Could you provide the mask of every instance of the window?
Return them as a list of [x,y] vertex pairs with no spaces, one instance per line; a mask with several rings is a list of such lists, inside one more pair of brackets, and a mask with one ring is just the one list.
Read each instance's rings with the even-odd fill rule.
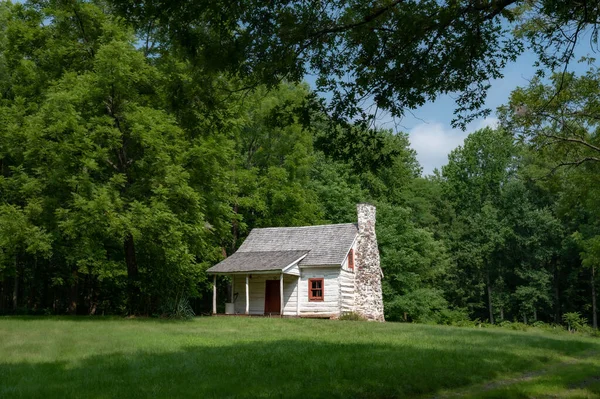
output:
[[354,270],[354,252],[351,248],[348,254],[348,258],[347,263],[348,267],[350,270]]
[[324,278],[314,278],[308,280],[308,285],[309,301],[323,301],[324,297]]

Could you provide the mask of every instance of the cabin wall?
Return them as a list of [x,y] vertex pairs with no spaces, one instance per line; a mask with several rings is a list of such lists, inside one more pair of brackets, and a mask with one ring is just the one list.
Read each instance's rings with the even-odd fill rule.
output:
[[[353,270],[348,267],[348,255],[341,266],[340,275],[340,305],[342,313],[351,312],[355,312],[355,295],[356,287],[355,270]],[[356,253],[358,240],[356,238],[352,247],[355,255]],[[356,256],[355,257],[355,268],[356,270]]]
[[[340,266],[335,267],[317,267],[311,268],[307,267],[301,268],[301,274],[299,288],[300,307],[299,305],[300,316],[325,316],[336,317],[340,315],[341,304],[340,301]],[[324,300],[320,301],[310,302],[308,296],[308,281],[312,278],[324,278]]]
[[355,276],[354,272],[342,269],[340,271],[340,305],[342,313],[351,312],[355,312]]
[[283,316],[297,316],[298,283],[299,277],[291,275],[284,274],[284,307]]

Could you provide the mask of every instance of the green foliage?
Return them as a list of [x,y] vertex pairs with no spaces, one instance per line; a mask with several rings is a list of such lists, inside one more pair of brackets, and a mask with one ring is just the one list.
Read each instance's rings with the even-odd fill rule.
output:
[[176,319],[192,319],[195,315],[188,298],[186,297],[176,297],[174,298],[169,298],[164,300],[159,309],[161,317],[166,317]]
[[562,320],[567,324],[569,332],[574,331],[580,331],[583,327],[583,326],[587,324],[587,319],[581,316],[580,312],[568,312],[568,313],[563,314]]
[[446,249],[440,241],[435,240],[432,233],[427,230],[416,227],[410,219],[410,211],[404,208],[396,207],[381,203],[378,208],[378,220],[377,229],[378,239],[381,255],[381,264],[385,277],[383,285],[386,319],[399,321],[408,318],[412,320],[427,319],[431,318],[435,312],[447,306],[442,290],[434,287],[441,287],[449,262]]
[[429,288],[417,288],[417,289],[407,292],[402,295],[397,295],[386,301],[385,305],[386,319],[392,321],[400,321],[404,319],[404,312],[407,316],[407,320],[422,322],[436,322],[438,319],[437,313],[444,310],[448,307],[448,302],[444,299],[442,291]]
[[527,324],[515,321],[513,322],[507,320],[499,323],[498,324],[499,327],[506,328],[517,331],[528,331],[529,327]]
[[[255,84],[259,82],[274,86],[283,77],[300,82],[308,72],[314,75],[318,91],[332,93],[328,108],[331,114],[353,120],[374,117],[370,114],[382,109],[401,117],[407,111],[434,100],[441,94],[457,93],[456,125],[464,127],[476,117],[488,115],[490,111],[483,109],[490,80],[501,78],[504,66],[515,60],[528,47],[538,55],[539,63],[550,71],[560,70],[572,59],[574,46],[585,32],[591,32],[591,43],[597,43],[598,33],[595,27],[600,9],[595,2],[567,3],[557,0],[511,1],[486,1],[474,4],[470,0],[442,1],[435,0],[372,2],[349,0],[308,6],[302,2],[286,1],[267,3],[261,0],[249,0],[231,7],[223,1],[205,2],[182,0],[172,3],[111,0],[111,4],[144,35],[160,42],[164,48],[179,47],[195,63],[205,62],[207,72],[214,73],[224,72],[243,77]],[[373,110],[364,110],[366,98],[374,103]]]
[[470,319],[469,312],[465,309],[441,309],[436,315],[436,320],[438,324],[446,325],[459,326],[472,326],[476,324],[481,323],[477,320],[473,321]]

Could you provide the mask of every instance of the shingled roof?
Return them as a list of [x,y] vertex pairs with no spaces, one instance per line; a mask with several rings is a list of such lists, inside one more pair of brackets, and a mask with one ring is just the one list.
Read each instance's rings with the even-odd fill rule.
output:
[[211,273],[230,273],[252,271],[260,271],[281,270],[295,262],[308,253],[308,251],[273,251],[269,252],[258,252],[236,253],[226,259],[218,264],[207,270]]
[[356,224],[343,224],[295,227],[269,228],[256,228],[252,230],[238,251],[222,262],[210,268],[206,272],[213,273],[275,270],[281,270],[302,256],[307,255],[299,262],[299,266],[312,266],[341,265],[353,243],[358,231]]

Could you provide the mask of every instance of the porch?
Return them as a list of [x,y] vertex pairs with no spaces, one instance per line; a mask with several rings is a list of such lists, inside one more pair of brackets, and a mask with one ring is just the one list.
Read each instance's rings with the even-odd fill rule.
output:
[[217,314],[217,275],[228,276],[231,280],[231,290],[228,294],[226,309],[226,314],[299,316],[299,297],[298,282],[300,274],[298,263],[307,255],[308,251],[284,251],[250,252],[239,251],[206,271],[213,276],[213,294],[212,313]]
[[[299,276],[280,272],[255,272],[253,273],[237,273],[221,274],[230,277],[231,291],[223,294],[228,295],[225,314],[234,315],[240,315],[299,316],[299,293],[298,286]],[[217,289],[216,273],[213,277],[213,296],[212,313],[217,315],[217,301],[219,293]]]

